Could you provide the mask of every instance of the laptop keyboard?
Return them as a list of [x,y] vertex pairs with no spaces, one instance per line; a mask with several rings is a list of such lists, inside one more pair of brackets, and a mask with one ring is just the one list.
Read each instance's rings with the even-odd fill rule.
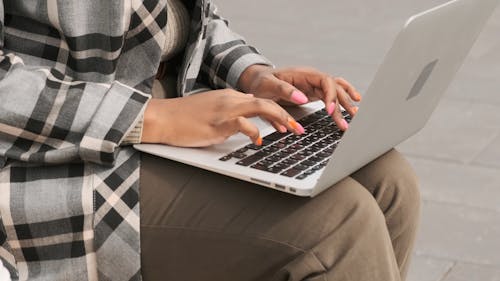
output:
[[[306,178],[325,167],[343,135],[343,131],[338,128],[324,109],[322,109],[297,121],[306,129],[305,134],[299,136],[288,132],[286,133],[274,132],[264,137],[262,146],[258,146],[251,144],[237,150],[219,159],[221,161],[228,161],[232,159],[238,159],[237,165],[248,166],[252,168],[301,180]],[[345,110],[343,113],[344,117],[349,124],[351,117]]]

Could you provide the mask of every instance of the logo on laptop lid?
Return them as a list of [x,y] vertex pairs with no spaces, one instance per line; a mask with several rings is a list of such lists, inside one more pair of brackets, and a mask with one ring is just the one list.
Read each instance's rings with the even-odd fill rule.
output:
[[439,60],[440,59],[436,59],[428,64],[422,71],[412,88],[406,100],[409,100],[415,97],[420,94],[422,89],[428,80],[436,66]]

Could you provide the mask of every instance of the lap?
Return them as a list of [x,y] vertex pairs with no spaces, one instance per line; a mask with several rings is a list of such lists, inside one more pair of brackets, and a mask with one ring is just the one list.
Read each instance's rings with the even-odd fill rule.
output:
[[[259,277],[268,270],[281,266],[312,248],[321,240],[345,224],[346,217],[356,214],[373,223],[385,224],[383,214],[369,189],[361,184],[374,185],[382,177],[374,177],[379,169],[385,173],[393,174],[386,170],[400,165],[401,160],[397,152],[391,151],[388,155],[380,158],[377,165],[368,165],[359,171],[356,180],[350,177],[343,180],[314,198],[303,198],[284,193],[172,161],[142,153],[141,176],[141,239],[143,254],[143,268],[146,280],[157,272],[190,272],[191,276],[187,280],[218,280],[220,272],[226,272],[232,268],[237,268],[239,276],[244,276],[250,280],[263,280]],[[341,243],[357,230],[354,224],[353,229],[338,231],[337,243]],[[207,270],[188,270],[193,265]],[[263,258],[267,259],[265,263],[258,261]],[[222,271],[213,268],[226,269]]]
[[194,167],[149,155],[143,154],[141,168],[141,225],[147,227],[160,227],[209,230],[213,231],[242,234],[246,232],[275,238],[298,247],[308,247],[304,243],[304,234],[299,235],[301,241],[295,241],[293,237],[276,237],[285,235],[294,236],[298,228],[313,232],[320,232],[318,221],[324,222],[324,218],[334,216],[351,207],[351,202],[364,201],[368,204],[376,205],[376,201],[366,188],[350,176],[314,198],[299,197]]

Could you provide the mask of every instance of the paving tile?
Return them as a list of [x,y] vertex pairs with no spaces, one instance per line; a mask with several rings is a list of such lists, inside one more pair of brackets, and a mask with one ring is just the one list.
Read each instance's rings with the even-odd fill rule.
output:
[[499,212],[451,204],[436,203],[429,201],[424,201],[422,212],[421,228],[417,240],[416,252],[419,255],[431,256],[446,259],[471,263],[489,265],[500,267],[500,217],[498,213]]
[[413,137],[399,146],[402,151],[411,155],[415,155],[433,158],[449,159],[466,163],[470,162],[477,155],[493,140],[500,131],[500,107],[489,104],[471,104],[470,102],[444,99],[440,104],[423,130]]
[[[500,107],[500,94],[498,91],[500,84],[498,77],[490,77],[487,75],[482,75],[482,72],[470,73],[466,73],[464,70],[458,73],[456,78],[448,90],[445,96],[451,98],[455,98],[470,102],[478,102],[494,104]],[[492,68],[486,67],[487,70]],[[500,73],[499,69],[497,73]],[[498,63],[500,66],[500,61]],[[498,49],[500,49],[499,45]]]
[[458,264],[454,266],[452,270],[443,281],[500,281],[500,268],[497,268],[489,266],[478,265],[458,263]]
[[499,136],[492,142],[474,159],[473,163],[485,165],[499,168],[500,170],[500,133]]
[[492,40],[492,38],[498,38],[498,31],[500,28],[500,9],[497,9],[490,21],[486,26],[475,45],[472,49],[463,66],[459,72],[454,82],[450,87],[447,96],[451,97],[455,97],[472,101],[479,101],[500,104],[500,94],[498,94],[498,90],[500,83],[498,79],[500,72],[500,52],[497,51],[500,49],[500,40]]
[[451,261],[442,260],[429,257],[414,256],[408,273],[407,281],[440,281],[445,274],[451,269],[454,263]]
[[499,169],[481,167],[423,159],[413,158],[408,159],[414,168],[419,178],[421,189],[422,198],[425,200],[458,204],[494,210],[500,213],[500,174]]

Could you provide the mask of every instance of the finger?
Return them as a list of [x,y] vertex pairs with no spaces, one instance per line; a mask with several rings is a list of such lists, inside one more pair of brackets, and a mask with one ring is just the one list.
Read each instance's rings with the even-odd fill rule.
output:
[[342,86],[352,99],[357,102],[361,101],[362,98],[360,94],[355,88],[353,85],[343,78],[339,77],[335,78],[335,79],[338,84]]
[[271,121],[272,122],[270,122],[275,129],[279,132],[281,133],[285,133],[287,132],[287,128],[284,126],[279,124],[279,123]]
[[327,111],[330,115],[332,114],[333,104],[337,102],[337,90],[336,83],[332,77],[323,74],[321,78],[320,87],[322,91],[322,100],[324,101],[325,107]]
[[294,119],[290,114],[275,102],[268,99],[254,98],[254,99],[244,103],[239,104],[235,107],[233,115],[234,113],[237,116],[252,117],[259,116],[272,122],[276,122],[278,124],[287,128],[287,130],[296,134],[303,134],[305,131],[303,127],[298,123]]
[[[326,112],[327,110],[328,115],[332,116],[335,108],[336,107],[336,103],[335,101],[331,101],[328,106],[325,106]],[[320,89],[316,88],[316,95],[321,97],[323,95],[323,91]],[[326,102],[325,103],[326,105]]]
[[258,145],[262,145],[262,139],[258,127],[251,122],[246,118],[241,116],[226,121],[221,123],[219,126],[225,134],[228,137],[240,132],[249,137],[254,144]]
[[[299,70],[302,74],[301,80],[302,78],[303,82],[299,84],[306,84],[308,89],[314,89],[314,93],[312,96],[310,93],[309,97],[316,96],[323,100],[327,109],[336,99],[336,90],[334,86],[336,84],[334,80],[330,76],[316,70],[312,69],[303,69]],[[304,88],[304,86],[301,87]]]
[[346,120],[344,119],[340,109],[340,106],[337,104],[333,113],[333,119],[334,121],[341,130],[343,131],[347,130],[349,126]]
[[344,107],[351,116],[354,116],[357,112],[358,108],[355,106],[353,104],[351,100],[349,95],[346,92],[339,84],[337,87],[338,96],[338,100],[340,104]]
[[291,84],[285,81],[281,80],[277,78],[273,78],[274,88],[276,95],[282,99],[297,105],[301,105],[306,103],[310,101],[309,100],[306,95]]

